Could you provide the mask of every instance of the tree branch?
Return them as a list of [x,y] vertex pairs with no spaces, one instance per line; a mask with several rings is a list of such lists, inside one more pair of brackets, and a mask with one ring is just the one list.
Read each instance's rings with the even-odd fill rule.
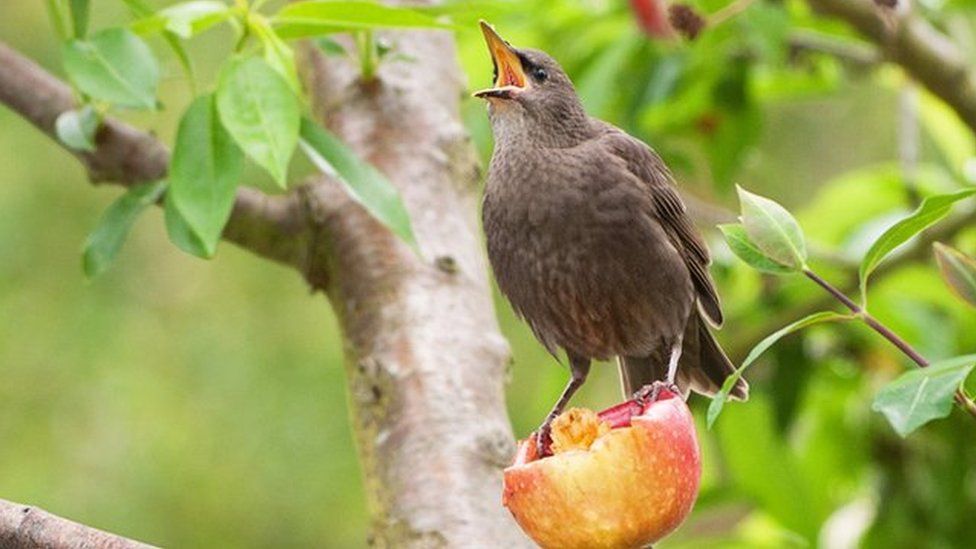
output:
[[[226,239],[269,259],[295,266],[303,271],[306,262],[305,243],[307,229],[298,195],[270,196],[255,189],[242,187],[238,192],[233,212],[223,234]],[[97,149],[93,152],[70,151],[83,163],[92,182],[112,182],[126,187],[139,183],[165,178],[169,161],[169,150],[152,135],[107,117],[95,136]],[[60,144],[55,133],[55,122],[60,114],[77,106],[70,87],[0,41],[0,101]]]
[[27,506],[0,499],[0,547],[15,549],[83,549],[91,548],[108,549],[152,549],[150,545],[115,535],[62,518],[35,507]]
[[878,7],[870,0],[806,0],[816,12],[845,20],[867,38],[877,44],[887,58],[901,66],[932,93],[940,98],[957,113],[962,120],[972,131],[976,132],[976,75],[962,52],[948,39],[923,18],[913,13],[897,17],[892,25],[882,18]]

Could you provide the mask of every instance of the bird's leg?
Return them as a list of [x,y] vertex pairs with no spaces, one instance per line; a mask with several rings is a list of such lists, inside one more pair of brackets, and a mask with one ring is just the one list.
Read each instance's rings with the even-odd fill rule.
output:
[[670,351],[667,374],[665,379],[655,381],[639,389],[635,393],[632,398],[639,403],[644,404],[651,402],[656,402],[661,390],[666,389],[677,395],[682,394],[680,389],[675,382],[677,370],[682,352],[682,339],[679,337],[672,346]]
[[551,424],[562,412],[574,394],[584,384],[590,369],[590,360],[586,358],[570,355],[571,378],[561,395],[538,430],[536,440],[537,452],[540,457],[547,455],[551,444]]
[[669,386],[675,386],[675,380],[678,366],[682,352],[682,338],[679,336],[676,341],[672,346],[669,361],[666,382]]

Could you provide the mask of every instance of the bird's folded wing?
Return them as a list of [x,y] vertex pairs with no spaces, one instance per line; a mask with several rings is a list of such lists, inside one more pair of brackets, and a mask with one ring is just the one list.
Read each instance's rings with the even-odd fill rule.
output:
[[708,250],[686,213],[686,209],[677,192],[672,175],[658,155],[645,144],[616,128],[611,128],[601,139],[611,151],[625,162],[630,172],[645,185],[652,198],[656,215],[669,236],[672,244],[680,253],[690,273],[698,296],[700,308],[704,315],[713,325],[720,326],[723,320],[720,301],[708,268],[710,261]]

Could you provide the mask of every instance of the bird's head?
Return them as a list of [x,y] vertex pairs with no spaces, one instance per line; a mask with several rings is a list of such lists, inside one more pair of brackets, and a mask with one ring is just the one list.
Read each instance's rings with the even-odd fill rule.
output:
[[551,143],[570,142],[588,128],[586,114],[570,79],[556,60],[541,50],[516,48],[500,37],[487,22],[480,22],[494,66],[493,87],[476,92],[473,96],[485,99],[489,105],[489,113],[497,140],[504,135],[513,135]]

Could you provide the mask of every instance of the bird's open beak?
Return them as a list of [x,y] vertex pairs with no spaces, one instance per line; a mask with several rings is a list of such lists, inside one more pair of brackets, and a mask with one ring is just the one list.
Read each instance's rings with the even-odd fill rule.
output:
[[495,72],[495,78],[494,87],[476,92],[472,95],[476,97],[488,99],[492,98],[511,99],[518,93],[527,87],[528,82],[520,60],[513,47],[498,35],[491,25],[482,20],[480,25],[493,61]]

